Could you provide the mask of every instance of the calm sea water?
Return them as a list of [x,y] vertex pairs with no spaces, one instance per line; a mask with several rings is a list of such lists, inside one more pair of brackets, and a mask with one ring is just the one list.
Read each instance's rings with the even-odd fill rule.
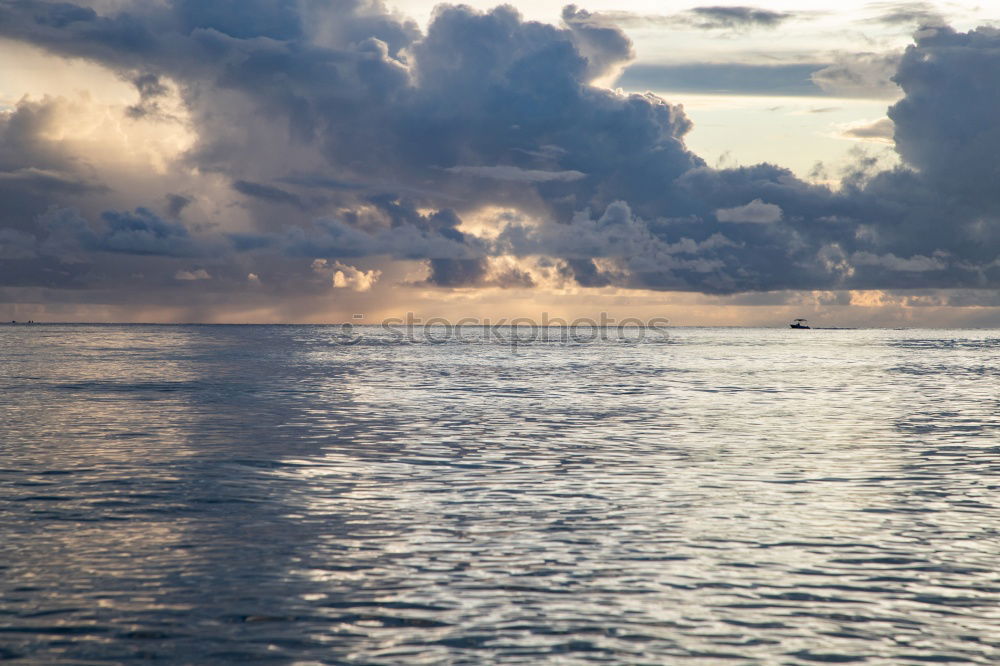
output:
[[483,337],[478,329],[444,344],[393,344],[371,329],[354,345],[342,345],[340,328],[312,326],[44,326],[0,328],[0,656],[39,664],[156,661],[175,663],[481,664],[627,664],[998,663],[1000,651],[1000,331],[807,331],[743,329],[671,329],[669,338],[508,345]]

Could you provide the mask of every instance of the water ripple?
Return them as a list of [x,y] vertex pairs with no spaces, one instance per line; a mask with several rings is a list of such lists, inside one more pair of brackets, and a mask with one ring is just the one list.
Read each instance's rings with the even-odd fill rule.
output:
[[1000,658],[1000,506],[998,337],[977,331],[771,331],[728,329],[674,329],[656,345],[618,338],[592,344],[554,341],[513,344],[474,332],[446,345],[422,339],[400,346],[371,330],[355,345],[338,344],[339,329],[315,326],[249,327],[40,326],[4,329],[0,343],[0,659],[70,664],[160,659],[184,663],[477,664],[597,663],[806,664],[996,663]]

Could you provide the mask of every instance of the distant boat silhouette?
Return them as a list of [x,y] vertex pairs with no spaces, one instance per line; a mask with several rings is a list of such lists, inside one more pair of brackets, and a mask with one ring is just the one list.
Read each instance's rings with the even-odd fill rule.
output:
[[790,324],[790,328],[795,329],[811,329],[811,327],[807,325],[807,319],[797,318]]

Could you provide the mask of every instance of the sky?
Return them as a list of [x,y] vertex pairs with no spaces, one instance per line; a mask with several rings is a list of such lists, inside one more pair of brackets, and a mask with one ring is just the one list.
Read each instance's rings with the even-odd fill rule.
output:
[[411,312],[423,317],[663,317],[678,325],[783,325],[798,316],[826,326],[1000,326],[1000,7],[993,3],[895,2],[652,2],[637,0],[570,5],[546,0],[507,4],[358,0],[0,0],[0,320],[255,323],[377,321]]

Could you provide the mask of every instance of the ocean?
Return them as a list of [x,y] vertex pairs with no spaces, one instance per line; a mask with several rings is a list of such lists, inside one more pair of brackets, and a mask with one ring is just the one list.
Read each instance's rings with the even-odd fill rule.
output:
[[182,663],[369,664],[996,664],[1000,654],[1000,332],[976,330],[828,330],[673,328],[649,336],[615,330],[606,335],[511,341],[512,331],[474,328],[447,335],[400,336],[378,328],[326,326],[35,325],[0,327],[0,657],[35,664]]

